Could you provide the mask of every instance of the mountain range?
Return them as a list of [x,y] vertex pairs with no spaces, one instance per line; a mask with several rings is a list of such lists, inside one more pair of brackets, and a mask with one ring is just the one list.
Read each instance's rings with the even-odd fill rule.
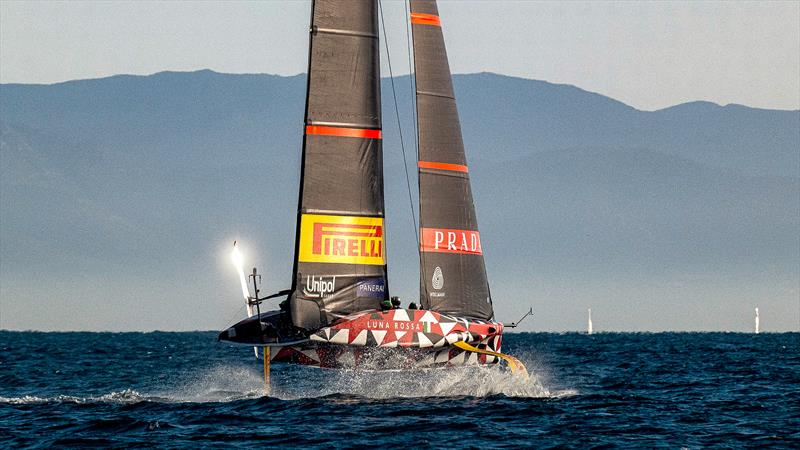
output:
[[[643,111],[573,86],[483,73],[454,76],[455,86],[483,245],[498,319],[510,322],[532,305],[536,315],[525,325],[528,330],[572,330],[584,327],[586,308],[591,307],[596,330],[749,330],[755,305],[761,308],[762,330],[798,330],[800,319],[800,112],[694,102],[656,111]],[[237,75],[203,71],[69,81],[52,85],[0,84],[0,327],[16,329],[99,330],[218,329],[241,317],[242,298],[227,256],[233,239],[240,240],[249,263],[257,265],[270,292],[288,287],[291,277],[306,75],[285,77],[261,74]],[[394,79],[400,117],[396,118],[390,79],[382,83],[390,289],[407,303],[418,295],[417,253],[403,157],[411,172],[412,199],[416,202],[413,108],[409,77]]]

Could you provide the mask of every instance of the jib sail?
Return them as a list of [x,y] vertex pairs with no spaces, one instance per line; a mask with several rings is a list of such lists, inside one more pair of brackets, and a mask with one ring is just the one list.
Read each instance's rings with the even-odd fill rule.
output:
[[308,80],[299,205],[298,209],[294,275],[290,306],[293,325],[310,330],[327,325],[336,318],[358,311],[380,308],[380,304],[388,295],[387,282],[380,100],[380,77],[377,10],[376,0],[314,0],[312,10]]
[[440,20],[435,0],[411,0],[410,15],[413,37],[419,143],[419,161],[421,272],[421,301],[425,308],[441,312],[487,320],[494,316],[470,184],[468,169]]

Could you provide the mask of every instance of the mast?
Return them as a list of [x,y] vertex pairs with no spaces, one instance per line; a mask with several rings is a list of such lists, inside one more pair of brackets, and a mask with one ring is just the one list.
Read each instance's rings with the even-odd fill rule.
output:
[[435,0],[412,0],[410,4],[414,54],[419,148],[418,172],[420,201],[421,303],[425,308],[455,315],[487,320],[493,318],[493,310],[473,201],[467,164],[451,77],[442,31],[442,25]]
[[384,233],[384,201],[380,93],[380,73],[378,39],[378,12],[376,0],[314,0],[312,5],[308,75],[300,188],[297,216],[294,266],[290,309],[293,325],[310,330],[317,329],[344,315],[368,309],[377,309],[388,296]]

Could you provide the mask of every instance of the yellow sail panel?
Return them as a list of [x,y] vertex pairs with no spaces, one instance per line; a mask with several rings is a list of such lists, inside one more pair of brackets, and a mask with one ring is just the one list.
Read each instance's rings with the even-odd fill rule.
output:
[[384,223],[382,218],[376,217],[323,215],[303,214],[301,220],[299,255],[299,262],[306,262],[370,265],[385,265]]

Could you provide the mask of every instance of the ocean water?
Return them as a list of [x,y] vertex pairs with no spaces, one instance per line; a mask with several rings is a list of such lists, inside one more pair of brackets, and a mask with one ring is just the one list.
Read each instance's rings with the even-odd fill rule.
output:
[[506,335],[503,350],[524,360],[532,377],[526,380],[489,368],[377,373],[334,371],[283,365],[273,365],[271,394],[265,395],[260,366],[251,349],[216,343],[214,332],[164,333],[68,333],[0,332],[0,447],[104,446],[177,447],[263,447],[273,445],[312,448],[373,446],[459,448],[500,447],[766,447],[800,448],[800,334],[669,333],[647,334],[618,333],[582,334],[523,333]]

